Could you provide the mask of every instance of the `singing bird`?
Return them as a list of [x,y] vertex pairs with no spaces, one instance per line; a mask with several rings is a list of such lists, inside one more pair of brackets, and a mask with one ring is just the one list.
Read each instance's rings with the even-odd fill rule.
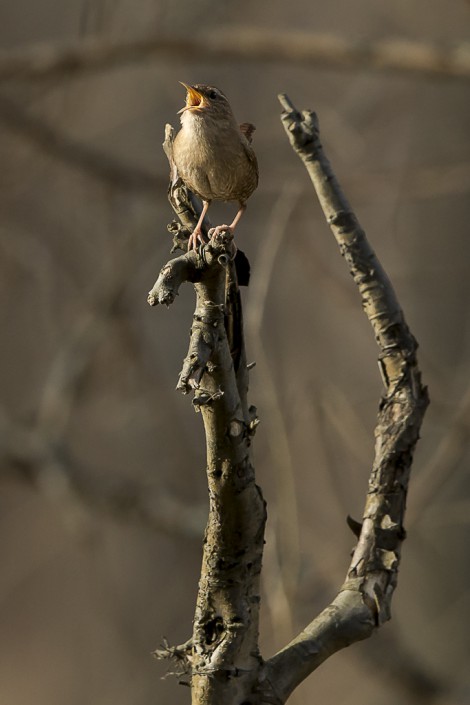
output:
[[258,164],[251,143],[255,126],[249,123],[237,124],[228,99],[220,89],[203,84],[189,85],[182,83],[186,90],[186,104],[179,112],[181,116],[181,128],[174,141],[173,150],[173,159],[179,175],[190,190],[202,199],[203,207],[199,220],[189,239],[188,249],[197,248],[199,242],[204,242],[201,226],[212,200],[238,201],[239,209],[231,224],[216,226],[213,235],[222,230],[234,231],[246,207],[246,202],[258,185]]

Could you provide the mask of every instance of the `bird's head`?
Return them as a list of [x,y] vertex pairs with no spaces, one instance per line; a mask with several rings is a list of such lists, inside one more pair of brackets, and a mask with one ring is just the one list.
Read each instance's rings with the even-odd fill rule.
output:
[[202,84],[188,85],[182,82],[181,83],[187,91],[186,96],[186,104],[177,114],[183,114],[187,112],[200,115],[209,114],[214,118],[232,116],[232,111],[227,98],[221,90],[212,86]]

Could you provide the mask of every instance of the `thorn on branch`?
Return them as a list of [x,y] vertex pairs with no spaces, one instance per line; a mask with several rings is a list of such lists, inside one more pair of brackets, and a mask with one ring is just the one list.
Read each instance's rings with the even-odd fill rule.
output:
[[346,519],[347,524],[356,538],[359,538],[360,535],[362,530],[362,523],[357,521],[353,519],[349,514]]
[[247,430],[250,437],[253,437],[255,434],[258,426],[260,422],[257,412],[257,406],[251,405],[248,410],[249,417],[249,421]]

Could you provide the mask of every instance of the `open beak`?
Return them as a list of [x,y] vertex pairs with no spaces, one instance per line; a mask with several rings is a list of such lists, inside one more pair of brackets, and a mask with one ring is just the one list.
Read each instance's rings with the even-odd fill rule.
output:
[[182,109],[178,111],[178,115],[188,110],[199,110],[205,106],[204,96],[193,87],[182,82],[180,82],[185,88],[187,92],[186,99],[186,105]]

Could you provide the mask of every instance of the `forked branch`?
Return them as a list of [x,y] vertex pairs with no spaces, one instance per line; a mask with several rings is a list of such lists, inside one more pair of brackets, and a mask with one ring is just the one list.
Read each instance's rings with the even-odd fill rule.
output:
[[[241,313],[230,236],[209,243],[198,252],[187,252],[166,264],[149,296],[149,304],[171,304],[184,280],[194,283],[197,298],[188,353],[177,385],[183,392],[194,391],[193,405],[202,412],[207,440],[207,470],[210,506],[192,640],[185,645],[185,658],[191,673],[192,705],[283,705],[297,686],[334,652],[366,637],[390,617],[391,601],[396,582],[404,531],[405,504],[413,453],[428,401],[416,360],[417,343],[408,328],[390,282],[340,188],[321,146],[316,115],[309,111],[298,112],[286,96],[281,95],[282,120],[292,146],[307,168],[328,222],[360,292],[363,308],[372,326],[379,348],[379,361],[385,388],[378,413],[375,454],[362,522],[349,522],[358,541],[345,581],[332,603],[280,652],[264,663],[258,649],[259,581],[266,514],[261,492],[256,485],[250,455],[250,442],[258,421],[253,407],[246,405],[247,371],[243,342]],[[171,160],[173,128],[167,128],[165,147],[172,169],[169,197],[180,222],[172,224],[175,246],[183,249],[190,231],[197,221],[198,206],[177,175]],[[166,647],[163,656],[173,651]]]

